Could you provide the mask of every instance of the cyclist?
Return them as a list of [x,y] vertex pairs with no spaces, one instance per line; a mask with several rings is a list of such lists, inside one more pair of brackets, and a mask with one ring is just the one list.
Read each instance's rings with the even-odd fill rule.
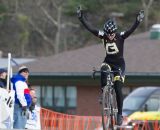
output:
[[[77,10],[77,15],[79,19],[86,29],[101,39],[102,39],[104,47],[106,51],[106,55],[104,60],[101,66],[101,70],[105,70],[109,68],[114,71],[119,71],[117,70],[121,69],[122,73],[121,72],[122,78],[121,78],[119,73],[114,74],[114,87],[116,94],[118,110],[117,119],[117,125],[121,125],[123,121],[122,110],[123,104],[123,100],[122,87],[124,86],[125,70],[125,62],[123,54],[124,42],[124,41],[130,34],[134,32],[134,31],[143,20],[144,16],[144,11],[141,11],[137,14],[136,19],[134,23],[131,27],[131,28],[125,31],[118,33],[117,30],[117,26],[115,22],[111,19],[107,20],[104,25],[103,30],[100,30],[95,28],[90,25],[86,19],[86,15],[85,17],[84,12],[80,7]],[[106,84],[106,74],[102,72],[101,73],[101,89],[103,93],[103,88]]]

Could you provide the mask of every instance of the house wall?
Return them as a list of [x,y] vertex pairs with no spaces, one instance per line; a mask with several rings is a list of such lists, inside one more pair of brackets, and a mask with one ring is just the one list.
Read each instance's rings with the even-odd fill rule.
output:
[[101,114],[101,110],[98,100],[100,94],[100,90],[99,86],[77,86],[78,93],[77,94],[77,105],[76,114],[79,115],[84,115],[87,116],[85,115],[89,116],[90,115],[95,116],[99,116]]
[[[77,86],[77,102],[76,115],[94,116],[100,116],[101,114],[101,106],[98,101],[100,93],[100,89],[99,86]],[[133,89],[134,89],[137,87],[133,88],[135,87],[129,88],[131,87],[124,86],[124,88],[122,90],[124,97],[128,95],[132,90]]]
[[[73,86],[77,87],[77,106],[73,108],[63,108],[65,113],[73,115],[95,116],[93,115],[97,116],[101,115],[101,107],[99,104],[98,99],[100,94],[99,89],[100,91],[99,84],[99,79],[93,80],[90,75],[86,76],[69,76],[63,75],[65,76],[53,75],[31,75],[30,78],[30,82],[32,85],[39,86],[39,92],[40,104],[43,108],[42,92],[41,91],[43,87],[50,86]],[[126,80],[125,85],[123,88],[123,91],[124,97],[128,95],[131,91],[138,87],[143,86],[159,86],[160,84],[160,76],[158,75],[144,75],[140,76],[134,75],[130,75],[132,76],[128,76]],[[53,105],[52,107],[45,107],[47,108],[55,111],[56,110]],[[63,111],[58,111],[61,112]]]

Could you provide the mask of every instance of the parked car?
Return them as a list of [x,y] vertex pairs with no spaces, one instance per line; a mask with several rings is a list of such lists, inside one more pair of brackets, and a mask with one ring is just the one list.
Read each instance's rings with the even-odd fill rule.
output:
[[[123,115],[128,117],[125,123],[125,125],[127,125],[132,126],[133,130],[135,128],[139,128],[139,129],[143,128],[148,129],[157,129],[153,127],[158,127],[155,125],[156,123],[159,124],[160,122],[160,87],[150,86],[145,86],[136,89],[132,92],[124,99],[123,114]],[[148,128],[145,128],[146,127]]]
[[125,116],[129,116],[135,112],[139,111],[143,112],[152,111],[160,111],[160,87],[156,86],[158,87],[152,86],[142,86],[144,87],[140,87],[131,92],[124,100],[123,107],[123,115]]

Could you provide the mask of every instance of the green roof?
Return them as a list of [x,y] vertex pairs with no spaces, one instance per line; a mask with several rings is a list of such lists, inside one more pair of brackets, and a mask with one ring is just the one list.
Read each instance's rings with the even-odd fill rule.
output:
[[[92,77],[92,73],[66,73],[60,72],[62,73],[31,73],[30,76],[29,80],[32,85],[80,85],[91,86],[95,86],[100,85],[100,75],[96,75],[95,81]],[[125,85],[145,85],[160,85],[160,73],[128,73],[126,74]]]

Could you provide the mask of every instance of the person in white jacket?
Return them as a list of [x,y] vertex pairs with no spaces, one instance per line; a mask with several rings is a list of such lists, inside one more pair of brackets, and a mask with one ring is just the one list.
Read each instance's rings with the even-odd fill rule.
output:
[[15,91],[15,99],[14,110],[14,114],[13,118],[14,118],[13,128],[18,129],[25,129],[25,127],[27,120],[28,114],[28,110],[31,104],[32,98],[31,100],[30,90],[29,90],[27,82],[26,82],[28,78],[29,74],[29,70],[26,66],[22,66],[21,68],[20,66],[18,73],[11,78],[11,82],[13,83],[13,88]]

